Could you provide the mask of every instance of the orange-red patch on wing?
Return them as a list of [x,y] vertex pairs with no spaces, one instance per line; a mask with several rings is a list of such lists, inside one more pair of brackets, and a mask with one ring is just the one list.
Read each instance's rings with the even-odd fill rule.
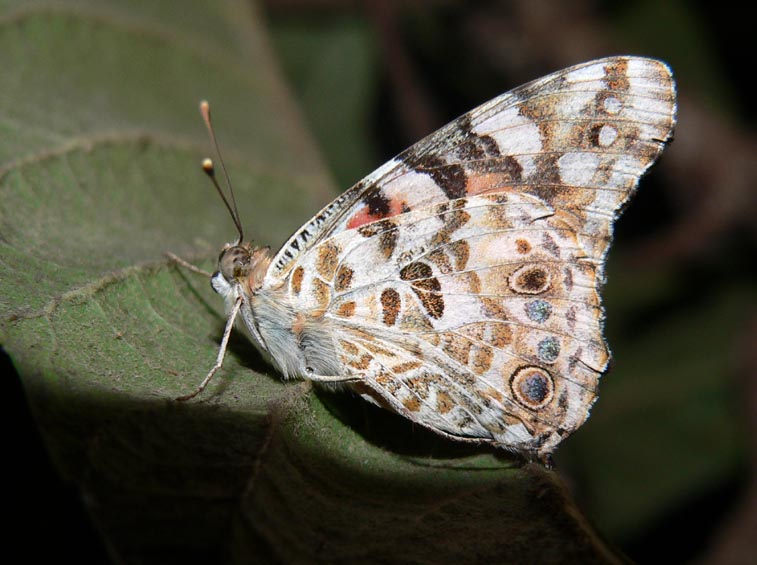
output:
[[388,199],[388,212],[384,213],[371,213],[370,208],[366,205],[362,206],[358,211],[347,223],[347,229],[354,229],[366,224],[379,220],[399,215],[408,211],[404,202],[396,199]]

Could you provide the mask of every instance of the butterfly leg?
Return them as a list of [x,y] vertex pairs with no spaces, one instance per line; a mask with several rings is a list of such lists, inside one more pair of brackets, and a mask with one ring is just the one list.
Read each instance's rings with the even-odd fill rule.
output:
[[192,272],[203,275],[209,278],[212,277],[212,273],[200,268],[188,262],[174,254],[170,252],[165,252],[165,254],[171,261],[184,268]]
[[229,339],[236,317],[240,310],[244,299],[240,295],[235,302],[229,314],[218,354],[216,362],[207,375],[196,390],[190,394],[178,397],[174,400],[179,401],[186,401],[192,399],[203,391],[216,372],[222,367]]
[[318,375],[314,373],[312,367],[306,367],[306,378],[312,381],[322,383],[335,383],[352,382],[356,381],[361,380],[360,377],[352,376],[344,376],[340,375],[330,376]]

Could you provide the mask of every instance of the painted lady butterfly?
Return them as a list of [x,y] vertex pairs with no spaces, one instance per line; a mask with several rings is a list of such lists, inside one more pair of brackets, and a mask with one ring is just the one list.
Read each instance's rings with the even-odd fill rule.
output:
[[[598,381],[608,364],[610,354],[602,336],[603,312],[598,291],[615,218],[636,188],[639,179],[670,140],[675,120],[675,88],[669,67],[657,60],[619,56],[584,63],[541,78],[485,103],[404,151],[333,201],[293,235],[276,255],[245,242],[234,200],[223,198],[239,230],[239,239],[223,248],[211,286],[224,297],[229,317],[217,362],[197,391],[181,399],[198,395],[221,365],[234,319],[240,315],[257,346],[270,357],[285,378],[298,377],[321,383],[342,383],[366,399],[455,440],[486,442],[546,459],[559,443],[585,421],[597,396]],[[221,194],[208,160],[205,166]]]

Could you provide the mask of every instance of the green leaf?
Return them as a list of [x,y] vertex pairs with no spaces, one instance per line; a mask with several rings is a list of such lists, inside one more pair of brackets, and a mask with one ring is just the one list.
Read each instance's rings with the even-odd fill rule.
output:
[[340,187],[349,187],[378,165],[371,126],[372,111],[376,105],[380,64],[369,23],[364,17],[357,15],[351,18],[343,16],[319,21],[316,25],[311,19],[278,17],[272,24],[271,35],[286,75],[303,108],[307,121]]
[[596,537],[553,472],[492,451],[457,447],[348,396],[315,395],[306,383],[284,385],[242,336],[233,337],[225,366],[199,400],[182,405],[171,399],[195,389],[215,357],[224,322],[222,303],[203,279],[167,263],[163,252],[173,251],[211,270],[219,245],[235,236],[232,223],[199,169],[200,159],[210,152],[196,106],[201,97],[210,99],[248,236],[274,247],[329,199],[333,188],[274,64],[258,15],[242,0],[215,3],[113,2],[4,3],[0,23],[0,113],[0,271],[0,339],[17,367],[45,441],[61,473],[80,487],[115,559],[120,562],[210,561],[353,561],[363,559],[441,563],[476,558],[497,561],[555,561],[607,562],[618,559]]

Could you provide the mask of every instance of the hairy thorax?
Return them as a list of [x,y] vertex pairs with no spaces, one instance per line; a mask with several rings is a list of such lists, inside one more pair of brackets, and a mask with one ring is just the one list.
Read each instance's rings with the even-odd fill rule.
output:
[[211,286],[225,298],[227,310],[241,297],[243,302],[240,311],[246,329],[255,344],[286,377],[306,377],[310,374],[329,375],[338,375],[339,367],[329,323],[321,313],[298,311],[293,307],[287,287],[288,279],[274,281],[266,280],[265,276],[271,261],[268,247],[253,247],[249,244],[229,244],[220,253],[218,263],[218,270],[211,279]]

